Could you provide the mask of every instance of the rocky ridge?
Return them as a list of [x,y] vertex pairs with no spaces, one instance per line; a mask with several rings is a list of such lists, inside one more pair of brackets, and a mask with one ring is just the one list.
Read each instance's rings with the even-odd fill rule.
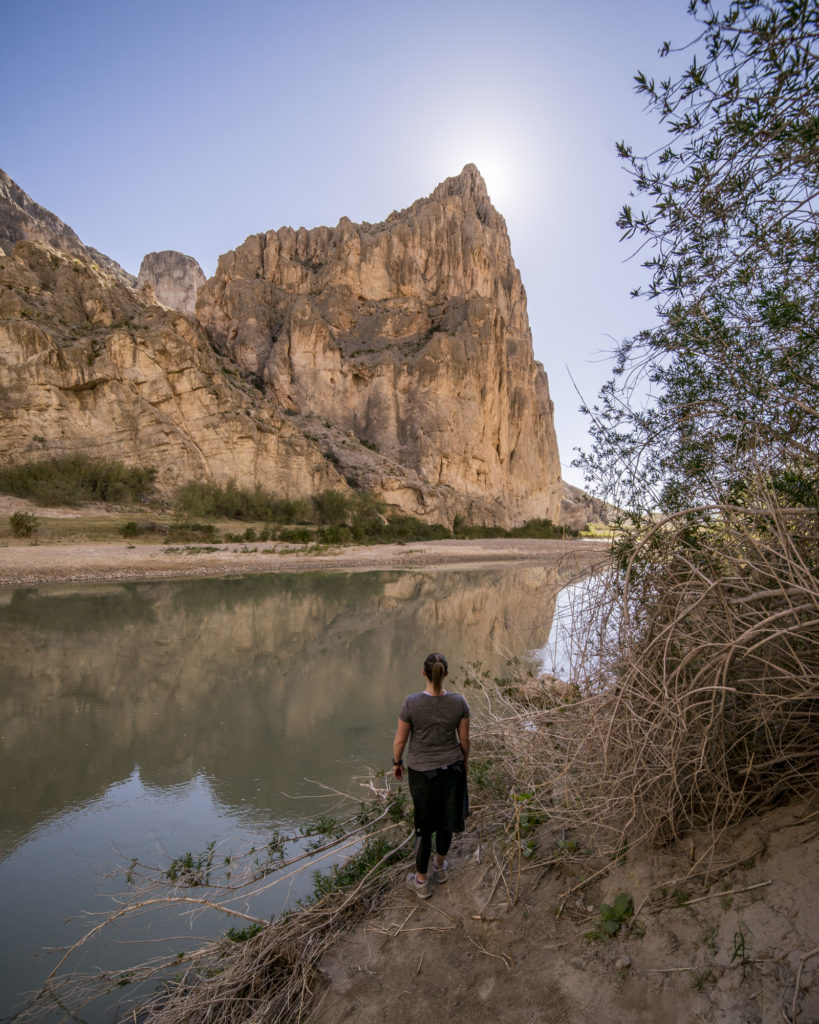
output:
[[[0,183],[0,325],[0,459],[9,463],[79,451],[157,467],[159,488],[167,494],[188,478],[260,486],[294,498],[328,487],[367,489],[393,507],[434,522],[471,521],[511,526],[541,516],[559,519],[561,482],[547,378],[532,354],[525,295],[502,216],[493,208],[478,170],[469,164],[461,174],[440,184],[430,196],[374,225],[341,220],[336,228],[280,229],[249,237],[239,248],[221,257],[216,276],[202,285],[198,263],[178,253],[148,254],[138,282],[82,243],[74,232],[3,176]],[[196,318],[166,307],[189,307],[197,290]]]
[[16,242],[25,239],[39,241],[98,265],[103,271],[119,282],[132,287],[136,285],[136,278],[127,272],[114,260],[90,246],[86,246],[72,229],[54,214],[37,203],[0,168],[0,254],[10,255]]

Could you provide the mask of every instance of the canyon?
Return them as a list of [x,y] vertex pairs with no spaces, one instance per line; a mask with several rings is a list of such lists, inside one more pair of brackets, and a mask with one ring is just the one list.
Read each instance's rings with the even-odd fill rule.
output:
[[467,522],[512,527],[534,518],[578,519],[578,505],[565,499],[545,368],[534,359],[524,291],[503,217],[493,208],[478,168],[468,164],[460,174],[441,183],[432,193],[377,224],[355,224],[343,216],[336,227],[286,228],[256,234],[220,257],[215,275],[207,281],[195,260],[176,252],[148,253],[136,279],[103,254],[83,244],[73,230],[26,195],[6,174],[0,177],[0,457],[7,464],[81,453],[156,468],[158,493],[167,496],[189,479],[264,488],[285,497],[305,497],[326,489],[369,491],[393,510],[451,526],[456,516]]

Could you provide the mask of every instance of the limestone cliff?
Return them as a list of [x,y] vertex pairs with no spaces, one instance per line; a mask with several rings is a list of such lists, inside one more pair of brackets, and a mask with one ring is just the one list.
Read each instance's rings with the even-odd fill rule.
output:
[[205,276],[198,262],[191,257],[176,251],[166,251],[148,253],[142,260],[137,280],[137,287],[142,287],[147,282],[153,287],[156,298],[164,306],[194,315],[197,295],[205,280]]
[[[370,490],[396,509],[450,525],[457,514],[470,521],[514,526],[530,518],[560,515],[561,481],[547,377],[533,356],[524,289],[512,258],[505,221],[492,206],[478,170],[470,165],[427,197],[376,225],[341,220],[335,228],[283,229],[249,237],[237,250],[222,256],[215,277],[203,285],[196,261],[177,253],[148,254],[138,282],[110,260],[83,244],[74,232],[0,172],[0,461],[13,462],[81,452],[157,467],[159,490],[169,495],[179,483],[193,478],[265,487],[286,496],[306,496],[328,487]],[[166,307],[189,309],[197,291],[197,319]]]
[[491,204],[478,169],[468,164],[459,176],[445,180],[430,196],[376,224],[354,224],[344,217],[335,228],[283,229],[249,237],[238,249],[221,257],[216,274],[200,291],[196,312],[218,351],[229,356],[284,408],[317,424],[313,432],[353,485],[368,488],[415,515],[448,520],[460,513],[471,520],[513,525],[535,517],[559,518],[561,490],[560,470],[546,373],[533,357],[525,292],[511,254],[505,222]]
[[196,320],[153,304],[148,297],[112,280],[97,266],[37,242],[20,241],[9,256],[0,256],[0,458],[8,463],[79,453],[157,467],[159,488],[166,493],[189,479],[235,480],[245,488],[259,484],[287,496],[298,496],[329,487],[346,487],[336,469],[284,415],[215,354]]

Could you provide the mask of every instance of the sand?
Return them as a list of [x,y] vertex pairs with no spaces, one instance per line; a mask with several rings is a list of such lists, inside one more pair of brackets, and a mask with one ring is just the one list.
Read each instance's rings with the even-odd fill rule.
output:
[[338,570],[351,571],[414,568],[421,566],[462,566],[517,563],[542,563],[569,556],[585,563],[605,554],[607,544],[594,541],[576,541],[487,539],[483,540],[450,540],[381,545],[326,548],[316,551],[304,546],[268,543],[201,545],[156,545],[120,543],[44,544],[16,541],[0,548],[0,587],[30,586],[40,583],[85,582],[236,575],[259,573]]

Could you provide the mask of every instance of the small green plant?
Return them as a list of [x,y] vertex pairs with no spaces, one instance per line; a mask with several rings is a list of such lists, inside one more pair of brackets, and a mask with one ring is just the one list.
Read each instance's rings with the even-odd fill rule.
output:
[[731,958],[731,963],[739,962],[744,974],[744,972],[750,961],[747,937],[753,937],[751,932],[740,919],[738,923],[738,928],[734,935],[734,943]]
[[18,511],[11,515],[9,520],[14,538],[30,538],[35,534],[38,528],[39,524],[38,518],[33,514]]
[[211,841],[205,851],[195,856],[189,851],[172,861],[165,873],[166,878],[173,882],[190,887],[204,886],[210,884],[210,877],[214,854],[215,842]]
[[682,907],[687,904],[691,897],[691,893],[680,888],[676,888],[670,893],[676,907]]
[[712,956],[715,956],[717,952],[717,943],[716,939],[717,935],[717,927],[712,925],[707,928],[702,937],[700,944],[711,953]]
[[139,525],[134,521],[128,521],[123,526],[120,531],[123,538],[133,538],[139,535]]
[[569,839],[562,839],[557,841],[556,845],[559,856],[564,857],[570,857],[583,855],[585,851],[577,840]]
[[616,935],[622,927],[634,914],[633,900],[631,896],[621,892],[616,897],[612,905],[604,903],[600,905],[600,916],[593,930],[585,934],[587,938],[592,939],[610,938]]
[[242,929],[236,929],[232,927],[226,931],[225,936],[229,941],[237,943],[245,942],[261,932],[264,927],[258,923],[253,923]]
[[705,989],[706,985],[712,984],[715,980],[713,972],[709,969],[698,971],[692,971],[691,976],[691,982],[692,986],[696,991],[701,992]]

